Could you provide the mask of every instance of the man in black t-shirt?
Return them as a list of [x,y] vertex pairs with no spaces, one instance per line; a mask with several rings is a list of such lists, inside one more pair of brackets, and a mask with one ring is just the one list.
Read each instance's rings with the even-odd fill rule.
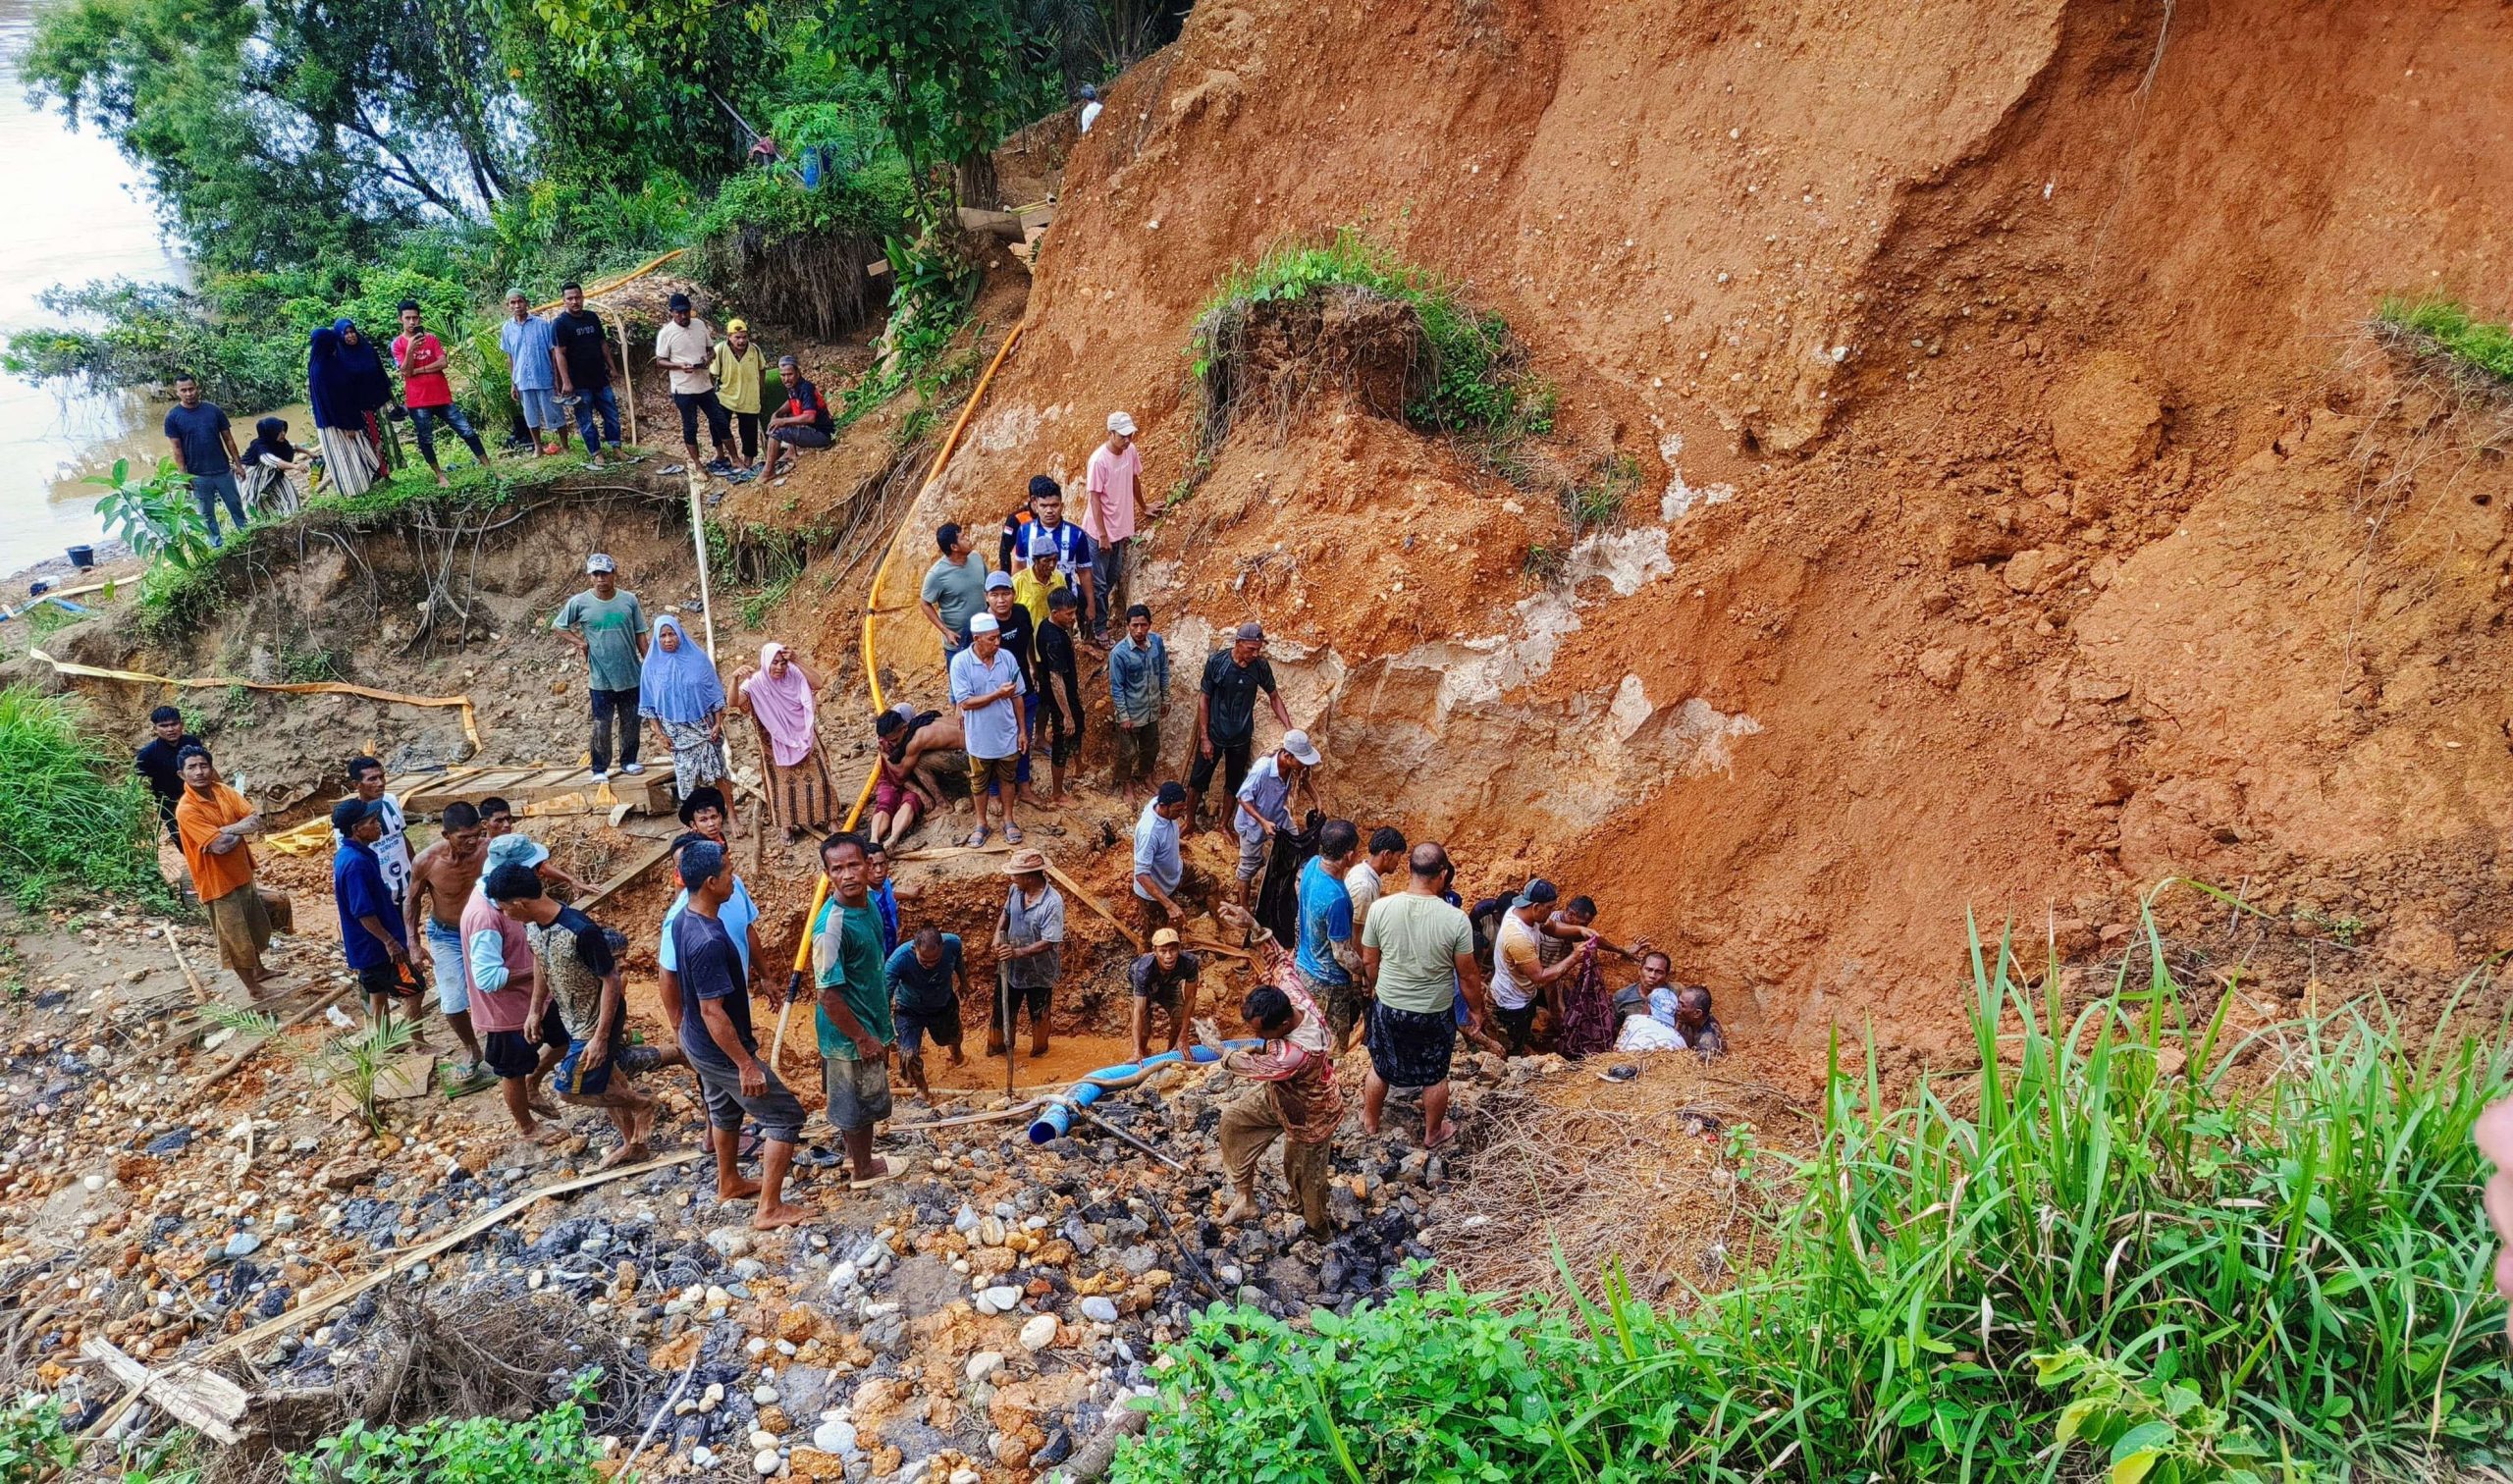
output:
[[[719,1201],[757,1196],[753,1228],[764,1230],[811,1221],[814,1210],[784,1200],[785,1182],[806,1116],[803,1106],[760,1056],[752,1024],[747,968],[719,916],[734,888],[734,872],[722,845],[703,838],[680,847],[676,864],[689,900],[670,925],[677,968],[662,1001],[683,1053],[699,1081],[717,1165]],[[742,1178],[738,1169],[738,1145],[745,1115],[760,1125],[762,1172],[756,1183]],[[766,981],[773,1008],[780,1001],[782,986],[772,974]]]
[[1068,764],[1078,757],[1082,745],[1084,714],[1078,687],[1078,662],[1073,626],[1079,613],[1079,600],[1070,588],[1057,588],[1048,595],[1049,620],[1036,630],[1033,640],[1039,713],[1043,713],[1049,741],[1050,786],[1046,807],[1061,807],[1064,801],[1064,779]]
[[176,805],[181,801],[185,788],[178,760],[185,749],[203,747],[200,738],[185,730],[181,711],[171,706],[160,706],[151,713],[152,740],[135,752],[135,765],[157,802],[158,812],[171,842],[182,843],[174,815]]
[[[1256,698],[1260,689],[1268,699],[1273,715],[1287,732],[1295,726],[1280,696],[1269,664],[1263,657],[1264,637],[1260,625],[1252,621],[1239,626],[1230,649],[1213,652],[1203,668],[1198,705],[1196,756],[1188,782],[1187,828],[1194,829],[1198,801],[1210,786],[1217,764],[1224,768],[1225,785],[1220,798],[1234,800],[1251,765]],[[1226,801],[1215,813],[1213,828],[1227,828],[1234,809]]]
[[561,288],[562,311],[552,319],[552,352],[561,400],[573,406],[575,424],[588,451],[587,467],[600,468],[602,440],[596,436],[596,412],[600,412],[601,430],[616,456],[620,449],[619,413],[614,385],[616,370],[606,328],[598,316],[585,308],[581,285],[570,281]]

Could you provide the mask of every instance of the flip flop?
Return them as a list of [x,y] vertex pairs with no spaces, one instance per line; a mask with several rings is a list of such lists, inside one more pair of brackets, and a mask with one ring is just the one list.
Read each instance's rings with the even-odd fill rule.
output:
[[989,837],[989,831],[985,827],[981,826],[972,833],[964,843],[965,847],[971,849],[979,849],[986,845]]
[[813,1168],[827,1168],[841,1163],[843,1156],[824,1145],[816,1143],[808,1146],[798,1157],[798,1162]]
[[847,1189],[852,1192],[866,1190],[900,1178],[904,1171],[901,1166],[885,1163],[885,1167],[881,1173],[861,1180],[850,1180],[847,1185]]
[[749,1160],[756,1157],[763,1141],[761,1129],[754,1125],[745,1127],[741,1134],[737,1146],[737,1162]]
[[1025,837],[1023,832],[1017,824],[1008,823],[1004,828],[1004,837],[1007,842],[1016,845],[1022,843]]

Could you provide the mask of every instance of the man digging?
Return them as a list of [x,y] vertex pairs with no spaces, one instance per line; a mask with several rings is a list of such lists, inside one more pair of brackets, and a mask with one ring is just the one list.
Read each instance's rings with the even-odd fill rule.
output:
[[1223,1106],[1216,1134],[1234,1198],[1217,1219],[1224,1226],[1255,1216],[1256,1172],[1264,1152],[1279,1135],[1284,1141],[1283,1174],[1292,1198],[1300,1204],[1309,1234],[1321,1241],[1329,1237],[1328,1204],[1332,1138],[1345,1106],[1335,1083],[1329,1034],[1322,1014],[1306,988],[1294,959],[1243,910],[1226,904],[1217,910],[1226,925],[1255,937],[1261,980],[1243,999],[1243,1018],[1266,1041],[1261,1049],[1230,1051],[1221,1064],[1232,1075],[1256,1084]]
[[928,927],[891,954],[884,968],[891,1001],[901,1070],[922,1100],[930,1104],[934,1098],[924,1066],[923,1041],[928,1035],[947,1052],[951,1068],[965,1065],[960,1001],[970,991],[962,938]]

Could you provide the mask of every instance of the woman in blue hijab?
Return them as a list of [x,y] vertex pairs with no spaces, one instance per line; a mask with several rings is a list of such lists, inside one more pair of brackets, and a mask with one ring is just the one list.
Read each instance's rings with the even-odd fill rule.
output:
[[722,727],[727,695],[712,661],[688,636],[677,617],[667,614],[656,619],[654,640],[643,661],[638,689],[638,713],[653,721],[657,733],[671,755],[677,795],[685,801],[700,786],[726,781],[728,768]]
[[382,471],[381,456],[358,399],[364,395],[358,376],[346,355],[340,331],[329,326],[315,329],[310,337],[307,376],[308,398],[330,493],[351,499],[369,489]]

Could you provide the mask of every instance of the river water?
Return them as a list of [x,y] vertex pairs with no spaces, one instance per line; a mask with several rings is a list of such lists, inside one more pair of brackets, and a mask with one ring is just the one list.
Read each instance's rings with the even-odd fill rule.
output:
[[[0,336],[49,321],[35,294],[51,285],[126,276],[143,280],[181,280],[186,267],[166,248],[137,172],[101,133],[89,127],[74,132],[55,112],[28,102],[16,66],[31,36],[34,0],[0,0],[0,159],[8,162],[13,210],[0,211]],[[166,445],[156,434],[157,410],[139,394],[100,394],[0,374],[0,573],[11,572],[103,534],[92,509],[99,488],[80,481],[124,453],[152,466]]]

